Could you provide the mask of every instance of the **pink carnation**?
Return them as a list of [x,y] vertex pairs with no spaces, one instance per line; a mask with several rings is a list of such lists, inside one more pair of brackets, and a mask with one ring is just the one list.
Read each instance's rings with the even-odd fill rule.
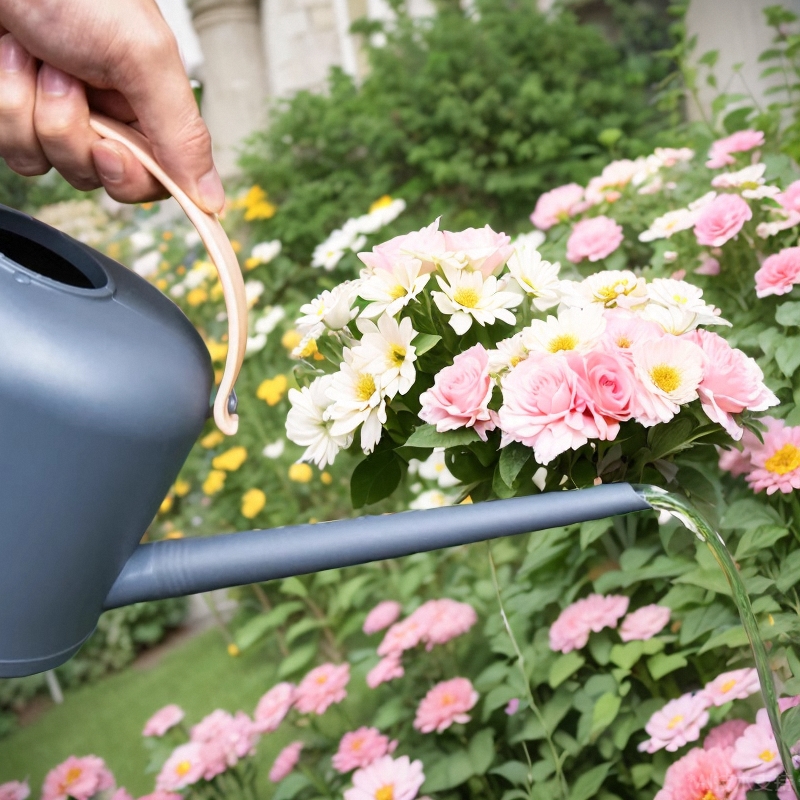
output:
[[395,800],[414,800],[425,779],[422,762],[418,760],[411,762],[408,756],[402,756],[396,760],[386,755],[364,768],[357,770],[352,777],[353,786],[344,791],[344,800]]
[[161,737],[170,729],[181,722],[184,719],[185,713],[177,704],[171,704],[162,708],[154,714],[145,724],[142,735],[146,737]]
[[616,628],[619,620],[626,613],[629,603],[629,598],[621,595],[607,595],[591,594],[585,598],[578,600],[563,609],[549,630],[549,641],[550,649],[557,652],[567,653],[586,646],[591,632],[598,632],[606,628]]
[[736,699],[744,699],[760,691],[760,684],[757,672],[752,668],[744,668],[723,673],[705,686],[702,692],[707,701],[708,705],[719,706]]
[[663,708],[653,714],[644,728],[651,738],[641,743],[637,749],[650,753],[663,749],[673,753],[686,744],[699,738],[701,728],[707,724],[709,717],[707,699],[701,693],[693,694],[688,693],[666,703]]
[[262,734],[275,731],[287,714],[294,702],[295,696],[295,688],[293,684],[287,682],[283,682],[276,685],[261,697],[254,712],[254,727],[257,732]]
[[752,212],[746,201],[736,194],[723,194],[716,197],[702,208],[695,221],[694,231],[698,244],[714,247],[721,247],[740,232],[745,222],[752,219]]
[[762,420],[768,424],[769,430],[763,434],[764,444],[751,451],[752,470],[745,478],[755,492],[766,490],[768,496],[778,491],[787,494],[800,487],[800,426],[792,427],[786,426],[785,421],[766,418]]
[[69,797],[79,800],[86,800],[101,791],[112,788],[114,784],[113,776],[102,759],[93,755],[82,757],[71,756],[48,772],[43,783],[42,800],[65,800]]
[[276,758],[269,773],[269,780],[274,783],[278,783],[290,774],[294,769],[299,760],[301,752],[304,746],[303,741],[296,741],[283,748]]
[[418,608],[411,616],[419,618],[423,629],[422,639],[426,644],[426,649],[431,650],[434,645],[443,644],[467,632],[477,621],[477,614],[471,605],[446,598],[428,601]]
[[716,726],[709,731],[703,742],[703,749],[708,750],[715,748],[720,748],[726,750],[733,749],[736,741],[744,732],[749,725],[745,720],[739,719],[731,719]]
[[349,664],[335,665],[331,663],[327,663],[313,669],[306,675],[297,688],[295,698],[295,707],[301,713],[315,713],[320,716],[331,704],[340,702],[347,696],[346,687],[350,681]]
[[479,229],[469,228],[459,232],[443,231],[446,251],[464,256],[470,269],[481,272],[485,278],[497,272],[508,260],[514,251],[514,247],[510,243],[510,237],[504,233],[497,233],[489,226]]
[[459,677],[446,681],[440,682],[430,689],[418,706],[413,727],[425,734],[434,731],[440,733],[455,723],[467,723],[470,719],[468,712],[477,703],[479,696],[468,679]]
[[393,751],[397,745],[396,741],[392,742],[375,727],[361,727],[355,731],[344,734],[339,744],[337,752],[332,759],[332,767],[343,774],[357,768],[365,768],[378,759]]
[[800,213],[800,179],[792,183],[781,193],[776,196],[775,200],[787,211],[796,213]]
[[771,295],[781,295],[789,293],[796,284],[800,282],[800,247],[790,247],[782,250],[778,253],[767,257],[755,275],[755,281],[757,297],[761,298]]
[[20,782],[18,781],[10,781],[0,785],[0,800],[26,800],[30,794],[30,789],[27,781]]
[[201,754],[202,746],[199,742],[189,742],[178,747],[174,750],[163,766],[156,779],[156,790],[160,792],[173,792],[195,783],[202,778],[205,768],[205,764]]
[[399,652],[393,652],[383,658],[379,662],[366,676],[366,682],[369,687],[374,689],[381,684],[401,677],[405,674],[401,661],[401,656]]
[[737,772],[732,766],[726,751],[718,748],[708,749],[694,748],[667,769],[663,787],[655,796],[654,800],[725,800],[746,800],[746,785],[740,782]]
[[402,609],[400,604],[395,601],[387,600],[380,603],[371,610],[367,616],[363,625],[363,632],[369,635],[385,629],[396,621],[400,615]]
[[564,222],[577,213],[583,202],[584,188],[574,182],[556,188],[541,195],[530,218],[533,225],[542,230],[547,230],[560,222]]
[[583,259],[588,258],[590,262],[596,262],[605,258],[615,251],[620,245],[624,238],[621,226],[612,219],[605,216],[599,216],[593,218],[582,220],[574,225],[572,232],[567,242],[567,259],[574,263],[580,263]]
[[713,143],[709,152],[709,159],[706,163],[706,168],[715,169],[734,164],[735,160],[731,154],[751,150],[764,144],[764,135],[762,131],[742,130],[722,139],[718,140]]
[[671,612],[669,608],[655,604],[651,604],[640,608],[626,616],[619,629],[620,637],[624,642],[639,640],[649,640],[663,629],[669,621]]
[[740,772],[741,779],[749,784],[763,784],[771,782],[784,772],[775,738],[765,713],[758,712],[756,724],[749,725],[735,742],[731,760],[731,765]]
[[494,389],[488,370],[488,353],[482,345],[477,344],[456,356],[452,365],[439,371],[435,377],[434,386],[419,397],[422,407],[419,415],[422,420],[435,425],[439,433],[471,426],[483,441],[487,440],[488,432],[496,427],[497,415],[487,407]]
[[370,269],[382,269],[391,272],[397,264],[412,258],[418,258],[422,263],[421,273],[428,273],[434,271],[435,267],[434,258],[446,252],[444,233],[438,230],[439,219],[418,231],[398,236],[374,247],[371,253],[364,252],[358,253],[358,258]]

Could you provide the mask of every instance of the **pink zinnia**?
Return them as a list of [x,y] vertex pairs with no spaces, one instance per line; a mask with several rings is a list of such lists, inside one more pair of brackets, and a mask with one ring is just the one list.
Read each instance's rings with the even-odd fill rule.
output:
[[766,490],[768,496],[778,491],[787,494],[800,487],[800,426],[791,427],[786,425],[784,420],[763,419],[768,424],[769,430],[763,434],[763,444],[751,452],[752,470],[745,478],[755,493]]
[[434,258],[446,252],[444,233],[438,230],[439,219],[418,231],[398,236],[374,247],[371,253],[364,252],[358,253],[358,258],[370,269],[382,269],[391,272],[397,264],[412,258],[418,258],[422,263],[421,273],[431,273],[435,268]]
[[756,297],[762,298],[771,295],[782,295],[790,292],[796,284],[800,282],[800,247],[788,247],[766,258],[760,268],[755,274]]
[[303,741],[295,741],[284,748],[277,756],[269,773],[269,780],[274,783],[279,782],[289,775],[294,769],[299,760],[301,752],[304,746]]
[[466,723],[471,719],[467,712],[477,703],[479,696],[468,679],[459,677],[436,684],[419,703],[413,727],[425,734],[434,731],[440,733],[455,723]]
[[313,669],[308,673],[297,687],[294,706],[301,713],[315,713],[320,716],[330,705],[341,702],[347,695],[346,688],[350,680],[349,663],[338,665],[327,663]]
[[156,791],[174,792],[195,783],[203,777],[205,766],[201,753],[202,745],[197,742],[189,742],[176,748],[167,760],[156,778]]
[[663,787],[655,796],[654,800],[722,800],[745,800],[747,786],[740,781],[736,770],[732,767],[726,751],[718,748],[708,750],[694,748],[667,769]]
[[547,230],[560,222],[565,222],[576,213],[583,203],[584,193],[584,188],[574,182],[556,188],[541,195],[537,201],[535,208],[530,217],[532,224],[542,230]]
[[366,676],[366,682],[369,687],[374,689],[381,684],[404,676],[404,669],[401,662],[401,656],[400,652],[393,652],[383,658],[379,662]]
[[477,621],[477,614],[471,605],[446,598],[430,600],[418,608],[411,616],[421,619],[423,631],[422,640],[426,642],[426,649],[431,650],[434,645],[443,644],[467,632]]
[[757,672],[754,668],[744,668],[723,673],[707,684],[701,692],[705,697],[709,705],[719,706],[736,699],[744,699],[760,691],[760,684]]
[[82,757],[71,756],[48,772],[45,778],[42,791],[42,800],[65,800],[69,797],[79,800],[86,800],[101,791],[112,788],[114,784],[114,778],[102,759],[93,755]]
[[763,784],[771,782],[784,772],[777,744],[773,733],[765,714],[758,713],[756,724],[749,725],[735,743],[731,759],[732,766],[738,770],[742,780],[750,784]]
[[626,613],[629,603],[629,598],[619,595],[607,595],[592,594],[575,602],[563,609],[549,630],[549,644],[552,651],[566,653],[583,647],[588,643],[590,632],[598,632],[605,628],[616,628],[619,620]]
[[699,738],[701,728],[705,726],[709,720],[708,703],[705,697],[700,693],[694,695],[689,693],[666,703],[664,707],[651,716],[645,728],[651,738],[641,743],[638,749],[652,754],[661,749],[674,752],[686,744]]
[[412,615],[392,625],[387,631],[377,650],[379,656],[388,656],[394,654],[400,654],[404,651],[414,648],[422,641],[426,631],[425,625],[427,621],[420,617]]
[[357,768],[363,768],[396,749],[397,742],[392,742],[375,727],[361,727],[355,731],[346,733],[340,741],[337,752],[332,759],[332,766],[338,771],[343,774]]
[[778,788],[777,793],[778,800],[797,800],[797,796],[791,784],[788,780]]
[[143,730],[142,735],[146,737],[161,737],[170,729],[181,722],[184,719],[185,713],[177,704],[170,704],[155,712],[146,723]]
[[737,162],[730,153],[744,153],[764,144],[764,134],[760,131],[737,131],[728,136],[713,143],[708,153],[708,160],[705,165],[710,169],[718,169]]
[[720,748],[725,750],[733,748],[737,739],[742,735],[749,725],[745,720],[739,719],[733,719],[722,723],[711,729],[706,736],[703,742],[703,748],[707,750],[714,748]]
[[191,729],[191,741],[201,744],[201,758],[203,762],[203,776],[207,781],[236,765],[239,759],[255,754],[255,747],[259,738],[259,734],[250,718],[241,711],[234,716],[223,710],[219,709],[208,715]]
[[574,263],[578,263],[587,258],[591,262],[596,262],[605,258],[615,251],[620,245],[624,239],[622,227],[609,217],[599,216],[593,218],[582,220],[574,225],[572,232],[567,242],[567,259]]
[[26,800],[30,794],[30,789],[27,781],[20,782],[18,781],[10,781],[0,785],[0,800]]
[[699,244],[714,247],[720,247],[733,238],[740,232],[745,222],[752,219],[752,212],[747,202],[738,195],[734,194],[723,194],[717,196],[700,210],[695,222],[694,233]]
[[395,622],[400,615],[402,609],[400,604],[395,601],[387,600],[381,602],[370,611],[366,618],[362,628],[364,633],[369,635],[385,629]]
[[619,628],[620,639],[625,642],[637,640],[649,640],[663,629],[669,621],[671,612],[669,608],[655,604],[651,604],[640,608],[626,616]]
[[485,278],[497,272],[508,260],[514,251],[514,247],[510,244],[510,238],[507,234],[496,232],[489,226],[479,229],[469,228],[459,232],[443,231],[446,251],[459,254],[465,257],[470,269],[474,271],[480,271]]
[[254,726],[257,731],[262,734],[275,731],[287,714],[294,701],[295,695],[295,688],[293,684],[287,682],[283,682],[276,685],[262,696],[258,703],[254,713]]
[[422,762],[418,760],[411,762],[408,756],[402,756],[396,760],[386,755],[364,768],[357,770],[353,776],[353,787],[344,791],[344,800],[405,800],[414,800],[425,779]]

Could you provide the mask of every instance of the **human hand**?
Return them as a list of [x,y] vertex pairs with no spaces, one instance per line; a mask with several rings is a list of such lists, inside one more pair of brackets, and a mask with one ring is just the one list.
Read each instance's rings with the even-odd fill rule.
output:
[[53,166],[76,188],[87,191],[103,185],[110,196],[121,202],[136,202],[166,197],[165,189],[143,168],[124,145],[100,138],[89,126],[90,108],[138,128],[149,140],[159,165],[204,209],[214,214],[222,209],[225,193],[213,163],[209,133],[201,118],[172,33],[153,0],[0,0],[0,154],[15,172],[28,176],[43,174]]

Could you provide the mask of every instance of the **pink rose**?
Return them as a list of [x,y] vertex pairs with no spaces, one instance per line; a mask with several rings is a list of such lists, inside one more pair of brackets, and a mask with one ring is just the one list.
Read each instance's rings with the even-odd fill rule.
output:
[[714,169],[734,164],[735,160],[730,154],[749,151],[764,144],[764,135],[762,131],[742,130],[722,139],[718,140],[713,143],[709,152],[709,159],[706,163],[707,168]]
[[443,369],[436,375],[434,386],[419,397],[422,407],[419,415],[422,420],[435,425],[438,433],[471,426],[483,441],[487,440],[488,432],[495,429],[497,422],[497,414],[487,408],[491,398],[493,386],[488,370],[488,353],[482,345],[478,344],[456,356],[452,365]]
[[622,227],[605,215],[592,218],[583,220],[575,224],[567,243],[567,259],[574,263],[578,263],[587,257],[592,263],[607,257],[619,247],[623,240]]
[[576,213],[583,201],[584,193],[584,188],[574,182],[556,188],[541,195],[530,218],[533,225],[542,230],[547,230],[560,222],[564,222]]
[[362,252],[358,254],[359,259],[368,267],[372,269],[382,269],[391,272],[398,263],[411,258],[418,258],[422,263],[421,273],[431,273],[435,268],[432,257],[446,252],[444,234],[438,230],[439,219],[430,225],[418,231],[398,236],[374,247],[372,253]]
[[792,183],[781,193],[776,196],[775,200],[788,212],[800,213],[800,179]]
[[499,270],[503,266],[513,253],[514,249],[510,242],[510,237],[504,233],[497,233],[488,225],[481,229],[469,228],[459,232],[443,231],[446,251],[465,255],[470,269],[481,272],[484,277],[488,277]]
[[745,222],[752,218],[752,212],[746,201],[736,194],[723,194],[717,196],[701,210],[695,222],[694,233],[699,244],[714,247],[720,247],[733,238],[740,232]]
[[771,295],[782,295],[790,292],[795,284],[800,283],[800,247],[790,247],[783,250],[766,258],[760,268],[755,274],[756,295],[761,298]]
[[[594,351],[584,356],[585,378],[596,413],[613,420],[624,421],[633,417],[635,400],[639,389],[633,372],[632,361],[617,353]],[[618,426],[609,425],[609,439],[615,438],[618,431]]]
[[671,612],[669,608],[655,604],[651,604],[640,608],[626,616],[619,629],[620,637],[624,642],[649,640],[663,629],[669,621]]

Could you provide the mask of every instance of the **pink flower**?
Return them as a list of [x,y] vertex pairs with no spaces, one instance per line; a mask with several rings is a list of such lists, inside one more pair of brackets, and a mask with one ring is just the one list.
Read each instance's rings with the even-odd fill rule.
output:
[[146,723],[143,730],[142,735],[146,737],[161,737],[170,729],[179,723],[184,719],[185,713],[177,704],[171,704],[162,708],[154,714]]
[[370,688],[375,689],[378,685],[404,676],[404,669],[402,665],[400,652],[393,652],[383,658],[379,662],[366,676],[366,683]]
[[706,685],[701,693],[704,695],[709,705],[720,706],[735,699],[744,699],[760,691],[760,683],[756,670],[752,668],[744,668],[723,673]]
[[587,257],[591,263],[596,262],[605,258],[615,251],[623,241],[622,227],[609,217],[599,216],[593,218],[582,220],[574,225],[567,243],[567,260],[577,264]]
[[720,265],[718,260],[710,256],[707,256],[702,259],[701,265],[694,270],[694,273],[699,275],[714,276],[718,275],[720,272]]
[[247,715],[240,711],[234,716],[223,710],[219,709],[211,713],[191,729],[191,741],[201,745],[201,758],[203,765],[203,776],[207,781],[236,765],[239,759],[255,754],[255,747],[259,737],[256,727]]
[[408,756],[402,756],[396,760],[386,755],[364,768],[357,770],[353,776],[353,787],[344,791],[344,800],[405,800],[414,800],[425,779],[422,762],[418,760],[411,762]]
[[655,604],[651,604],[640,608],[626,616],[619,629],[620,637],[624,642],[639,640],[648,640],[661,631],[669,621],[671,612],[669,608]]
[[469,228],[457,233],[447,231],[443,231],[446,252],[458,254],[460,262],[465,260],[466,266],[474,271],[480,271],[485,278],[498,271],[506,262],[514,252],[514,248],[510,243],[510,237],[504,233],[497,233],[487,225],[482,229]]
[[190,742],[180,746],[175,749],[165,763],[156,779],[156,791],[174,792],[195,783],[203,777],[205,766],[201,753],[202,745],[197,742]]
[[731,155],[732,153],[745,152],[764,145],[764,135],[762,131],[742,130],[722,139],[718,140],[713,143],[709,152],[709,159],[706,163],[706,168],[715,169],[734,164],[735,160]]
[[605,309],[603,315],[606,321],[606,326],[600,341],[601,347],[606,351],[623,357],[631,364],[633,360],[631,349],[634,343],[641,341],[649,341],[659,339],[665,335],[663,330],[657,323],[643,319],[632,312],[621,308]]
[[380,603],[372,609],[367,616],[362,629],[365,634],[372,634],[386,628],[395,622],[400,615],[402,609],[400,604],[395,601],[386,600]]
[[20,782],[18,781],[10,781],[0,785],[0,800],[26,800],[30,794],[30,789],[27,781]]
[[778,800],[797,800],[797,796],[794,791],[790,782],[787,780],[778,788],[777,793]]
[[736,194],[723,194],[717,196],[700,211],[695,222],[694,233],[699,244],[714,247],[720,247],[733,238],[740,232],[745,222],[752,218],[752,212],[746,201]]
[[111,800],[135,800],[132,796],[124,787],[120,787],[111,795]]
[[800,282],[800,247],[790,247],[783,250],[766,258],[760,268],[755,274],[756,296],[761,298],[771,295],[782,295],[790,292],[795,285]]
[[137,800],[182,800],[182,794],[159,790],[157,790],[149,794],[142,796]]
[[269,780],[274,783],[278,783],[290,774],[298,762],[304,745],[303,741],[296,741],[283,748],[276,758],[269,773]]
[[512,698],[508,703],[505,709],[505,713],[510,716],[516,714],[519,708],[520,702],[519,698]]
[[[596,413],[612,420],[624,421],[630,419],[634,413],[637,395],[640,390],[633,371],[632,361],[624,355],[613,352],[593,351],[584,356],[585,376],[591,399]],[[615,439],[616,431],[609,430],[608,439]]]
[[283,682],[276,685],[261,697],[254,712],[254,727],[257,732],[262,734],[275,731],[285,717],[294,702],[295,694],[295,688],[293,684],[287,682]]
[[[751,457],[753,452],[762,446],[756,436],[746,429],[741,440],[742,451],[733,448],[726,450],[720,450],[719,468],[730,472],[734,477],[747,474],[752,471],[753,467]],[[761,420],[768,426],[776,421],[769,417],[765,417]]]
[[487,440],[488,432],[496,427],[496,414],[487,407],[492,394],[493,386],[488,370],[488,353],[482,345],[477,344],[456,356],[452,365],[439,371],[435,377],[434,386],[419,397],[422,407],[419,415],[422,420],[435,425],[439,433],[464,427],[472,427],[483,441]]
[[477,614],[471,605],[446,598],[430,600],[418,608],[411,616],[419,618],[423,629],[422,640],[426,642],[426,649],[430,651],[434,645],[443,644],[467,632],[477,621]]
[[787,494],[800,487],[800,426],[792,427],[786,426],[784,420],[764,419],[770,430],[763,434],[764,443],[751,451],[752,470],[745,478],[755,492],[766,490],[768,496],[778,491]]
[[434,257],[442,254],[446,251],[444,233],[438,230],[439,219],[419,231],[401,235],[374,247],[372,253],[362,252],[358,254],[358,258],[370,269],[382,269],[391,272],[396,265],[412,258],[418,258],[422,263],[421,273],[428,273],[435,270]]
[[652,754],[661,749],[674,752],[689,742],[697,740],[700,735],[700,729],[706,725],[709,719],[707,699],[701,693],[693,694],[687,693],[676,699],[667,702],[663,708],[653,714],[644,728],[651,738],[640,744],[638,749]]
[[79,800],[86,800],[101,791],[112,788],[114,784],[114,778],[102,759],[93,755],[82,757],[71,756],[48,772],[43,783],[42,800],[65,800],[69,797]]
[[313,669],[306,675],[297,688],[295,698],[295,708],[301,713],[315,713],[320,716],[331,704],[340,702],[347,696],[346,687],[350,681],[349,664],[335,665],[331,663],[327,663]]
[[578,600],[563,609],[549,630],[549,641],[550,649],[557,652],[567,653],[586,646],[591,632],[598,632],[605,628],[616,628],[619,620],[626,613],[629,603],[629,598],[621,595],[607,595],[591,594],[585,598]]
[[731,765],[726,751],[718,748],[708,749],[694,748],[667,769],[663,788],[656,794],[654,800],[732,800],[745,800],[747,786],[740,782],[737,772]]
[[389,628],[377,650],[378,655],[387,656],[395,654],[399,656],[403,651],[414,648],[421,642],[426,631],[425,626],[426,621],[417,614],[416,618],[413,614],[406,619],[396,623]]
[[765,715],[762,715],[762,724],[756,723],[747,727],[735,743],[731,759],[732,766],[740,771],[741,779],[749,784],[759,784],[768,783],[774,780],[784,771],[775,739]]
[[796,213],[800,213],[800,180],[792,182],[782,193],[776,195],[775,200],[787,211]]
[[708,750],[715,748],[720,748],[725,750],[733,748],[737,739],[741,736],[749,725],[745,720],[739,719],[733,719],[722,723],[712,728],[706,736],[703,742],[703,749]]
[[424,733],[429,733],[433,731],[440,733],[455,723],[467,723],[471,718],[466,712],[473,708],[480,696],[474,689],[471,682],[467,678],[458,677],[437,684],[429,691],[419,704],[414,722],[414,728]]
[[538,229],[547,230],[560,222],[565,222],[578,211],[583,201],[584,188],[575,183],[571,183],[556,188],[541,195],[537,201],[534,211],[530,216],[531,221]]
[[377,728],[371,727],[361,727],[355,731],[346,733],[340,741],[337,753],[332,757],[332,766],[338,771],[343,774],[357,768],[363,768],[396,749],[397,742],[391,742],[387,736],[381,734]]

